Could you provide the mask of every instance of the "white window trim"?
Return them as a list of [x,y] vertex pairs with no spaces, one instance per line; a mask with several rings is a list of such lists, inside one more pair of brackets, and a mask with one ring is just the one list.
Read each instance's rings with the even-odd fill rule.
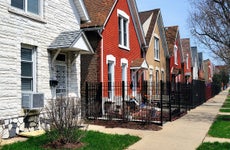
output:
[[[36,76],[37,72],[35,71],[37,71],[36,64],[37,64],[36,59],[37,56],[36,51],[36,46],[33,46],[25,44],[21,44],[21,49],[24,48],[31,49],[32,53],[32,58],[33,68],[32,72],[33,74],[32,76],[33,80],[32,85],[33,83],[32,87],[32,91],[21,91],[24,92],[37,92],[37,85],[36,87],[37,83],[37,79]],[[21,61],[22,63],[22,60]],[[22,79],[22,76],[21,77]]]
[[178,65],[178,58],[177,53],[178,49],[177,45],[174,45],[174,61],[175,65]]
[[161,69],[161,80],[164,81],[165,79],[165,73],[163,69]]
[[[128,60],[126,58],[122,58],[120,64],[123,70],[123,65],[125,65],[125,81],[127,82],[127,68],[128,68]],[[123,78],[123,77],[122,77]],[[123,79],[122,79],[123,80]]]
[[[46,23],[46,20],[44,18],[44,13],[43,15],[44,7],[44,0],[39,0],[39,13],[37,14],[30,12],[27,11],[27,7],[26,5],[25,8],[26,9],[22,9],[11,6],[11,1],[10,3],[10,7],[9,5],[8,11],[15,14],[25,17],[26,17],[33,20],[43,23]],[[26,0],[25,6],[26,4],[27,6],[27,1]]]
[[[158,36],[154,36],[154,58],[156,61],[160,61],[160,45],[160,41]],[[158,56],[159,58],[155,57],[157,56],[156,51],[156,38],[158,41]]]
[[122,64],[127,64],[128,67],[128,60],[125,58],[121,58],[120,66],[121,65],[122,67]]
[[189,57],[188,52],[186,55],[186,68],[189,69],[189,67],[188,63]]
[[119,43],[119,47],[123,49],[130,50],[130,43],[129,38],[130,40],[129,35],[130,35],[129,32],[129,28],[130,18],[128,14],[127,14],[123,11],[119,9],[118,8],[117,13],[118,18],[119,16],[123,18],[127,19],[127,46],[124,45],[124,38],[123,34],[124,36],[123,31],[124,31],[123,26],[124,28],[123,23],[125,22],[122,22],[122,27],[121,25],[122,30],[122,34],[121,32],[122,38],[122,44]]
[[113,63],[114,61],[114,67],[116,63],[116,58],[112,55],[107,55],[106,58],[106,64],[107,64],[112,61]]
[[159,90],[157,86],[159,86],[160,80],[159,81],[160,73],[159,69],[156,69],[155,74],[155,80],[156,90],[156,94],[159,94]]

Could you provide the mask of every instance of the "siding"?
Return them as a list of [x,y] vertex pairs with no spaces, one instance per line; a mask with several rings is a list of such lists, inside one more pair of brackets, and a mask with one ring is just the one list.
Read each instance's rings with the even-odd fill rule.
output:
[[[0,70],[0,107],[0,119],[19,116],[24,114],[21,108],[21,67],[20,53],[21,43],[32,45],[37,47],[37,80],[36,78],[37,83],[36,87],[38,92],[41,92],[45,94],[45,100],[49,99],[53,97],[52,93],[53,93],[49,85],[49,80],[52,75],[50,61],[50,54],[47,50],[47,48],[54,39],[63,31],[67,31],[78,30],[80,21],[79,17],[76,13],[74,6],[70,1],[62,0],[58,1],[54,0],[45,0],[43,10],[43,19],[41,20],[32,19],[24,16],[19,15],[14,13],[15,11],[11,11],[12,7],[10,7],[10,0],[0,1]],[[71,69],[76,71],[72,74],[70,74],[70,79],[79,79],[68,87],[72,87],[75,93],[80,85],[80,57],[78,57],[75,64]],[[17,10],[15,9],[18,12],[23,12]]]

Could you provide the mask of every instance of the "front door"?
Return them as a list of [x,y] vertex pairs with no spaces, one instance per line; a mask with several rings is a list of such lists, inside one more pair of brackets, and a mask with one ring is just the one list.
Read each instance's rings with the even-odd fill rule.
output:
[[66,72],[67,68],[66,70],[66,65],[62,64],[58,64],[57,66],[56,64],[56,76],[58,83],[57,87],[56,88],[56,96],[59,97],[66,96],[67,89],[65,88],[67,87],[66,84],[67,86],[66,80],[67,82],[66,77],[67,73]]

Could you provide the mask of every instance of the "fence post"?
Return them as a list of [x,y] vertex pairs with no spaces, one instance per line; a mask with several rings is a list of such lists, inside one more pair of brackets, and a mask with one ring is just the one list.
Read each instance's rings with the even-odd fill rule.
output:
[[179,116],[181,113],[181,84],[182,83],[178,82],[178,97],[179,103],[178,101],[179,112]]
[[86,93],[85,98],[86,96],[85,103],[85,110],[86,118],[88,119],[89,114],[88,113],[88,82],[86,82],[85,87],[85,95]]
[[168,88],[169,94],[169,121],[172,121],[172,116],[171,103],[171,82],[168,82],[169,87],[168,85],[169,90]]
[[161,119],[160,117],[161,121],[160,125],[162,126],[163,124],[163,87],[164,89],[163,85],[163,81],[161,79],[160,82],[160,95],[161,109]]
[[[102,92],[103,88],[102,87],[103,83],[101,81],[99,84],[98,90],[99,94],[97,98],[97,99],[101,101],[101,103],[99,102],[97,107],[95,108],[99,109],[100,109],[100,108],[101,106],[101,109],[102,110],[97,110],[97,112],[101,112],[99,113],[103,114],[103,110],[104,108],[102,106],[105,106],[102,104],[103,102],[102,98],[103,100]],[[102,105],[100,106],[98,105]]]
[[123,106],[122,112],[122,116],[124,122],[125,119],[125,83],[126,82],[122,81],[122,108]]
[[185,96],[184,101],[186,109],[186,113],[188,110],[188,94],[189,96],[188,91],[188,83],[185,83],[185,90],[184,94],[185,92],[184,98]]

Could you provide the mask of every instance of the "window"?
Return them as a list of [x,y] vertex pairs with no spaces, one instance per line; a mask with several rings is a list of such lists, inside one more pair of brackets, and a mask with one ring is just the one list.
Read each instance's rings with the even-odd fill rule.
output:
[[189,69],[188,62],[189,57],[187,53],[186,55],[186,69]]
[[159,94],[159,70],[156,70],[156,94]]
[[150,68],[149,79],[149,84],[150,96],[152,96],[152,92],[153,88],[152,85],[153,87],[153,72],[152,74],[153,70],[151,69]]
[[35,80],[34,82],[35,77],[34,77],[36,73],[35,72],[35,61],[34,57],[35,53],[34,51],[34,47],[29,47],[30,46],[26,47],[22,47],[21,50],[21,87],[22,91],[32,91],[36,90],[34,88],[35,83],[34,85]]
[[159,39],[155,37],[154,38],[154,50],[155,60],[160,60],[160,54],[159,43]]
[[127,49],[129,48],[129,16],[124,12],[120,10],[118,10],[118,22],[119,38],[119,47],[121,47]]
[[114,62],[110,61],[108,64],[108,97],[111,101],[113,99],[114,91],[113,92],[114,78]]
[[178,48],[175,44],[174,46],[174,62],[177,66],[178,64],[178,59],[177,54]]
[[161,79],[163,83],[164,80],[164,71],[161,71]]
[[124,89],[125,87],[124,92],[124,96],[127,96],[127,64],[126,63],[122,63],[122,67],[121,65],[122,69],[122,81],[124,81]]
[[40,15],[41,11],[41,1],[43,0],[11,0],[11,6],[16,7],[16,8],[24,10],[25,12],[29,12],[35,14]]

